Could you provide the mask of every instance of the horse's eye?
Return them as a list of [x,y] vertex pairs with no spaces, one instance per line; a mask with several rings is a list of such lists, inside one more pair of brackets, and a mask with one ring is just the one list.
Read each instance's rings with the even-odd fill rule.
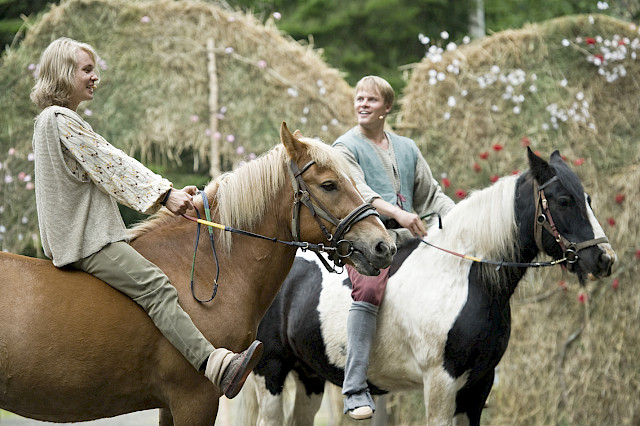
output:
[[558,204],[560,208],[565,209],[569,207],[571,203],[571,199],[566,197],[565,197],[558,199]]
[[338,188],[337,187],[335,183],[331,181],[328,181],[321,184],[322,189],[328,192],[334,191]]

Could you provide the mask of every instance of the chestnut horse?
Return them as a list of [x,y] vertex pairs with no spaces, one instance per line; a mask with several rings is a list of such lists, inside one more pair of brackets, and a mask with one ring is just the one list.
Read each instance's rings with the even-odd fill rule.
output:
[[[74,422],[114,416],[145,409],[160,408],[160,425],[212,425],[216,419],[221,391],[195,370],[161,334],[143,310],[127,297],[84,272],[55,268],[50,261],[3,253],[0,257],[0,408],[34,419],[57,422]],[[180,303],[207,339],[217,347],[225,347],[237,352],[245,349],[254,339],[261,319],[274,298],[293,263],[297,247],[215,230],[219,263],[219,289],[212,303],[198,303],[190,293],[190,274],[196,224],[163,210],[132,230],[132,246],[164,271],[178,291]],[[343,159],[326,144],[291,134],[283,123],[280,134],[282,143],[263,156],[211,182],[205,189],[214,221],[289,242],[298,226],[301,240],[313,243],[326,243],[326,235],[319,223],[331,231],[341,228],[325,220],[313,221],[310,209],[300,208],[298,225],[292,226],[293,205],[292,176],[300,176],[318,206],[331,206],[329,216],[343,219],[365,203],[347,174]],[[346,261],[370,276],[390,264],[395,248],[377,215],[359,215],[355,222],[342,232],[350,248]],[[201,248],[196,255],[195,296],[202,298],[211,294],[217,269],[206,236],[203,232]],[[202,212],[203,199],[195,196],[194,204]],[[289,172],[289,167],[300,170],[296,174]]]

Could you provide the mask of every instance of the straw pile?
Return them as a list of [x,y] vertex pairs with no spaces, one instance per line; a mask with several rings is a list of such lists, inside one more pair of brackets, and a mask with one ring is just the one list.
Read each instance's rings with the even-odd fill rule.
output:
[[1,204],[0,209],[0,249],[16,252],[32,251],[38,245],[33,191],[24,188],[31,185],[33,165],[29,159],[33,121],[39,110],[28,100],[36,64],[43,49],[54,39],[64,36],[90,43],[102,58],[98,64],[102,78],[93,101],[81,104],[78,112],[90,122],[94,129],[118,147],[164,173],[181,170],[207,176],[210,171],[209,151],[212,142],[219,142],[220,171],[231,170],[238,162],[251,159],[278,143],[280,122],[286,121],[291,129],[300,128],[305,135],[331,142],[353,124],[352,90],[336,70],[329,68],[312,46],[304,46],[279,32],[271,20],[264,25],[252,16],[201,2],[179,1],[70,0],[53,7],[28,29],[27,36],[19,48],[6,54],[0,67],[0,154],[4,179],[0,181]]
[[[416,140],[434,171],[452,197],[464,197],[468,191],[489,185],[493,178],[526,168],[525,144],[547,158],[554,149],[559,149],[579,175],[592,198],[593,208],[620,259],[611,277],[580,288],[575,277],[557,269],[530,272],[514,296],[512,339],[498,370],[498,377],[484,414],[483,425],[567,425],[640,425],[640,320],[640,295],[637,278],[640,267],[640,227],[636,216],[640,210],[640,137],[639,123],[640,75],[638,29],[633,25],[600,15],[565,17],[515,31],[506,31],[443,53],[439,63],[426,58],[416,66],[408,84],[397,119],[397,129]],[[392,397],[388,406],[396,424],[424,424],[424,417],[412,418],[407,415],[421,410],[406,410]],[[422,395],[400,395],[400,401],[421,402]]]

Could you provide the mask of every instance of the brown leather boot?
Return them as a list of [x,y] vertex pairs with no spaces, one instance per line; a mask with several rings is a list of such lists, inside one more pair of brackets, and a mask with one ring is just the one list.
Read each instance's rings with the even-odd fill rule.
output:
[[220,388],[228,399],[234,398],[240,391],[250,373],[260,360],[264,350],[262,342],[256,340],[244,351],[235,355],[223,374],[221,381]]

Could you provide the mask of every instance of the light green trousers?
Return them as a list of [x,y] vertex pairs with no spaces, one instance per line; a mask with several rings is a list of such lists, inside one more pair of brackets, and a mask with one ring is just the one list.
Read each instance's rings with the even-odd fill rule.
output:
[[[200,369],[202,365],[216,349],[201,333],[196,327],[189,316],[179,305],[177,291],[170,283],[166,275],[154,264],[146,259],[128,244],[122,241],[109,244],[96,253],[71,264],[77,269],[90,273],[131,298],[144,309],[164,336],[170,341],[196,369]],[[222,361],[230,352],[225,349],[219,349],[220,357]]]

